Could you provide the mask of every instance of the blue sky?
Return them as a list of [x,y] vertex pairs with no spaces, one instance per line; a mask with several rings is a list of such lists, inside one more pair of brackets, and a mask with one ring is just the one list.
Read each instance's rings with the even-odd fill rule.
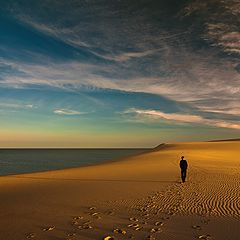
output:
[[103,0],[71,0],[13,1],[1,1],[0,20],[0,130],[2,136],[0,146],[6,147],[149,147],[164,142],[202,140],[240,137],[240,21],[240,7],[237,0],[221,1],[153,0],[123,1]]

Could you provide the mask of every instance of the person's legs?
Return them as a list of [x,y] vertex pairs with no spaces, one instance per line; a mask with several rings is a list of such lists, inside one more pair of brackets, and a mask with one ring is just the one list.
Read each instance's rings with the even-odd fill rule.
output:
[[186,170],[181,170],[181,174],[182,182],[185,182],[186,176]]
[[183,183],[184,181],[184,170],[181,170],[181,177]]
[[184,170],[184,183],[186,179],[186,171],[188,170]]

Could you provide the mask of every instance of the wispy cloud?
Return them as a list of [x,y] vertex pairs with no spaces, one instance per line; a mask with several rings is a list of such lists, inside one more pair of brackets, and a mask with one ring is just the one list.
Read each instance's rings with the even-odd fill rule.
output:
[[[227,114],[239,116],[240,86],[239,88],[240,81],[238,73],[231,70],[233,66],[224,66],[222,62],[217,66],[209,64],[205,58],[196,58],[189,55],[188,67],[184,75],[182,71],[184,67],[179,64],[172,62],[172,67],[173,71],[179,71],[176,76],[152,77],[129,77],[125,79],[119,79],[114,77],[117,68],[110,66],[100,66],[93,64],[85,64],[74,61],[66,63],[54,63],[46,61],[47,65],[32,65],[25,63],[6,61],[5,63],[18,71],[24,73],[24,77],[21,75],[5,75],[0,84],[5,86],[19,88],[27,86],[46,86],[60,88],[65,91],[81,91],[82,88],[90,90],[99,89],[109,89],[132,92],[140,92],[160,95],[176,101],[187,103],[197,110],[202,111],[214,112],[218,111]],[[101,71],[107,72],[109,77],[101,74]],[[230,77],[231,81],[227,81]]]
[[158,118],[162,119],[178,121],[185,122],[198,122],[202,120],[203,119],[199,116],[193,115],[188,115],[172,113],[165,113],[160,111],[152,110],[146,110],[131,108],[133,109],[129,109],[124,113],[135,113],[141,115],[145,115],[158,119]]
[[186,18],[195,14],[196,16],[200,17],[203,22],[205,29],[202,35],[202,38],[207,41],[213,46],[221,47],[223,51],[229,54],[233,54],[240,55],[240,37],[239,24],[238,20],[240,16],[240,4],[238,0],[219,1],[211,0],[206,0],[200,1],[196,0],[191,2],[184,8],[183,14]]
[[75,110],[67,109],[56,109],[53,111],[55,114],[62,115],[76,115],[87,114],[84,112],[80,112]]
[[31,109],[37,107],[32,104],[28,104],[12,103],[2,103],[4,102],[0,103],[0,108],[5,108],[20,109]]
[[185,123],[189,123],[202,124],[217,127],[224,128],[239,129],[240,131],[240,121],[236,121],[234,122],[230,121],[226,121],[215,119],[208,119],[198,115],[185,114],[167,113],[155,110],[147,110],[131,108],[127,110],[123,113],[127,114],[132,113],[136,114],[140,116],[146,116],[152,119],[161,119],[174,122]]
[[203,112],[217,113],[222,114],[228,114],[238,116],[240,116],[240,109],[237,105],[235,108],[228,107],[230,108],[226,107],[222,107],[222,106],[218,108],[219,107],[215,107],[215,109],[212,108],[214,107],[202,107],[201,110]]
[[30,15],[22,14],[17,14],[17,18],[21,21],[37,30],[55,38],[60,39],[70,45],[77,47],[85,47],[87,48],[91,46],[85,42],[81,41],[79,35],[75,33],[78,29],[75,27],[69,27],[67,28],[63,27],[61,28],[51,24],[45,24],[41,22],[34,20]]

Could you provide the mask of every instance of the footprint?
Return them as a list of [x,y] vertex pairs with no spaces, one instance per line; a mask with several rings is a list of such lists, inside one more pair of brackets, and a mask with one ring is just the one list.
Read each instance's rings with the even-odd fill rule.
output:
[[79,223],[77,221],[73,221],[70,223],[74,226],[77,226]]
[[98,219],[100,219],[102,218],[98,215],[101,213],[95,212],[94,213],[90,213],[90,215]]
[[68,237],[72,237],[76,236],[76,233],[68,233],[67,235]]
[[89,206],[89,210],[94,210],[98,209],[94,206],[90,207]]
[[122,234],[125,235],[126,233],[126,231],[121,229],[114,229],[113,232],[118,234]]
[[150,231],[151,233],[162,232],[162,229],[160,228],[152,228]]
[[212,238],[209,234],[205,235],[202,235],[198,236],[198,239],[209,240],[213,239]]
[[85,222],[84,221],[83,225],[91,224],[91,221],[90,220]]
[[137,222],[139,220],[137,218],[133,217],[129,218],[130,221],[134,221]]
[[165,224],[162,222],[157,221],[157,223],[156,221],[154,225],[157,226],[163,226]]
[[51,231],[55,229],[55,226],[51,226],[44,228],[43,231]]
[[72,220],[79,220],[84,218],[81,216],[76,216],[72,218],[74,219]]
[[201,230],[201,226],[197,225],[193,225],[192,228],[197,230]]
[[88,224],[86,224],[78,226],[78,229],[92,229],[93,227],[92,226]]
[[112,211],[108,211],[106,214],[110,216],[114,215],[114,212]]
[[140,227],[139,224],[135,223],[133,223],[126,226],[134,228],[136,228]]
[[36,236],[35,233],[30,233],[28,234],[27,234],[26,238],[29,239],[34,238]]
[[104,237],[103,240],[113,240],[115,239],[111,236],[106,236],[108,237]]

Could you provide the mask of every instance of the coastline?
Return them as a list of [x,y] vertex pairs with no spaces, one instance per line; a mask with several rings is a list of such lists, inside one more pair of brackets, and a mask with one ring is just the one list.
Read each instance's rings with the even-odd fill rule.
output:
[[37,151],[41,150],[46,151],[67,151],[78,150],[82,151],[86,150],[87,151],[96,151],[94,150],[101,151],[123,151],[138,151],[140,152],[130,153],[124,156],[113,156],[112,158],[103,160],[90,162],[86,163],[82,163],[77,166],[61,167],[54,169],[39,170],[35,170],[28,172],[15,173],[5,174],[1,174],[0,177],[9,176],[21,175],[38,173],[56,171],[71,169],[88,166],[93,166],[101,164],[113,162],[117,161],[121,161],[122,159],[143,154],[143,153],[148,152],[152,150],[151,148],[67,148],[63,149],[53,148],[2,148],[4,149],[0,149],[2,151],[10,151],[15,150],[19,151],[23,150],[24,151],[33,151],[31,150]]

